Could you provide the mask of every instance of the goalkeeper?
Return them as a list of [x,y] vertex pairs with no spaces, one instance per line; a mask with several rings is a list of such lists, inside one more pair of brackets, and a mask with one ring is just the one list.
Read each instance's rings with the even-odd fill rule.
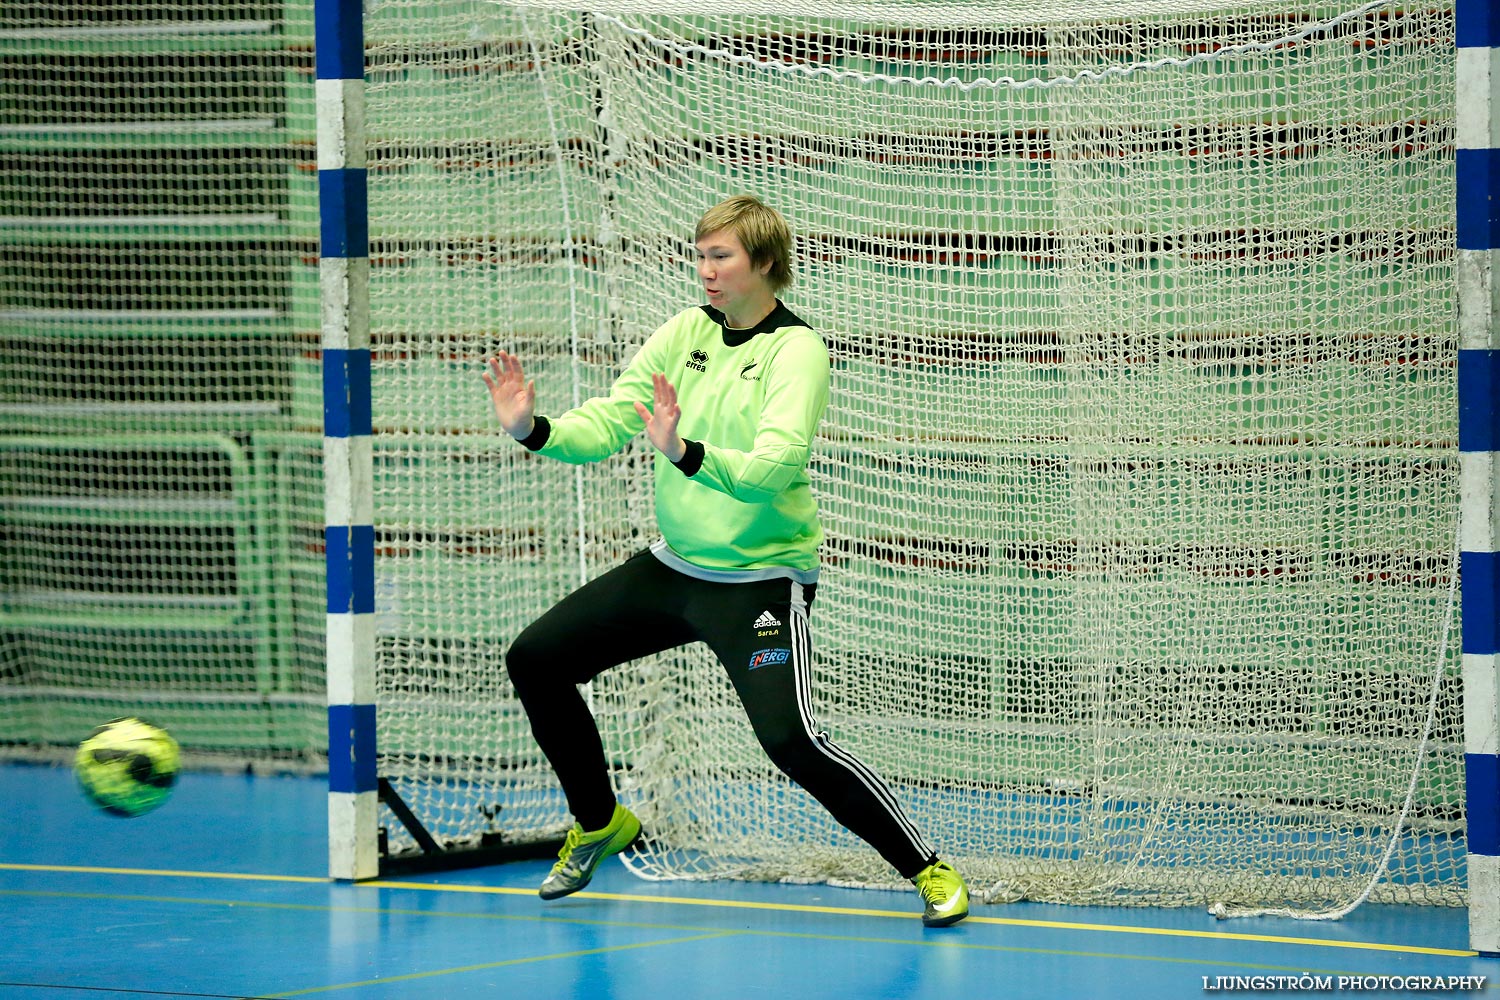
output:
[[663,537],[631,559],[573,592],[521,633],[507,653],[507,667],[539,745],[557,774],[576,822],[539,894],[548,900],[586,887],[601,860],[628,847],[641,832],[637,818],[615,800],[598,729],[576,686],[621,663],[695,641],[706,642],[723,665],[770,760],[917,887],[926,904],[923,920],[931,927],[954,923],[968,914],[968,892],[958,872],[935,856],[881,777],[821,731],[812,713],[809,613],[815,594],[822,533],[806,467],[829,387],[829,358],[823,341],[776,297],[791,280],[791,234],[781,215],[751,196],[735,196],[709,209],[696,226],[697,269],[708,303],[679,312],[651,335],[608,392],[551,420],[535,413],[535,390],[515,356],[499,352],[483,376],[503,430],[533,452],[569,463],[599,462],[644,430],[655,449],[655,510]]

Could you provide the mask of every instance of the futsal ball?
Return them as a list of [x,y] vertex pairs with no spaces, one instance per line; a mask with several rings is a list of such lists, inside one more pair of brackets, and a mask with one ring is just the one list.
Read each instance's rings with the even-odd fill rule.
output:
[[160,806],[169,796],[178,776],[180,759],[178,743],[165,730],[136,718],[122,718],[103,724],[79,745],[75,760],[75,771],[84,795],[98,808],[109,814],[127,817],[139,816]]

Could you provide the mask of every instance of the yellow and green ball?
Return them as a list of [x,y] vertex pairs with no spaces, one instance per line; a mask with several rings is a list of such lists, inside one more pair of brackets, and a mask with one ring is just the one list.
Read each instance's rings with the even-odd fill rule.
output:
[[180,771],[179,745],[165,730],[136,718],[122,718],[103,724],[79,745],[75,760],[75,771],[84,794],[95,806],[110,814],[128,817],[139,816],[160,806],[169,796]]

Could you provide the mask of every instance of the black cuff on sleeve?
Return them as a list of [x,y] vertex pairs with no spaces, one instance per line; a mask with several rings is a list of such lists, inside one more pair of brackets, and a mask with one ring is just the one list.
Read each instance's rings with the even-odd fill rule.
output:
[[518,439],[519,443],[531,451],[537,451],[545,445],[550,436],[550,423],[545,416],[538,415],[534,416],[534,426],[532,431],[526,438]]
[[685,452],[681,460],[673,463],[686,477],[693,477],[700,469],[704,458],[705,450],[703,444],[697,441],[685,439]]

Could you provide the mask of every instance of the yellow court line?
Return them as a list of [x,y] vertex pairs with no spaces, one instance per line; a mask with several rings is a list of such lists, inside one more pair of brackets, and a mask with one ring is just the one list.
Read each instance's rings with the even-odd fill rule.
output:
[[[884,944],[928,948],[1070,957],[1201,965],[1203,958],[1121,953],[994,944],[969,941],[953,934],[933,934],[914,939],[762,929],[738,928],[700,933],[699,927],[614,919],[608,920],[579,916],[574,913],[548,915],[439,910],[382,906],[315,905],[257,900],[131,895],[90,892],[33,891],[0,889],[0,897],[23,896],[86,900],[134,901],[326,913],[330,912],[546,923],[553,922],[593,926],[691,932],[694,937],[669,939],[666,943],[749,935],[846,943]],[[1293,966],[1238,961],[1218,962],[1226,968],[1276,972],[1347,974],[1350,970],[1310,968],[1304,964]],[[505,960],[500,964],[516,964],[547,955]],[[571,957],[576,953],[569,952],[549,957]],[[615,947],[639,947],[650,943],[642,943]],[[511,889],[507,894],[525,891]]]
[[195,878],[218,880],[229,880],[318,884],[331,884],[335,881],[327,877],[293,876],[252,873],[236,873],[181,870],[167,870],[90,866],[76,866],[0,863],[0,870],[65,873],[102,874]]
[[[0,889],[0,896],[43,896],[51,898],[155,902],[280,910],[417,916],[431,918],[476,918],[492,920],[575,923],[581,925],[689,932],[689,936],[582,950],[521,957],[476,965],[435,970],[379,979],[328,985],[274,994],[255,994],[267,998],[299,996],[348,988],[551,960],[575,958],[618,951],[749,935],[851,944],[877,944],[968,951],[1148,962],[1200,966],[1203,959],[1122,953],[1037,948],[968,942],[953,935],[933,935],[915,939],[765,930],[729,929],[701,933],[701,928],[627,921],[548,916],[398,908],[387,906],[324,906],[267,901],[34,891]],[[1332,970],[1234,961],[1220,964],[1225,969],[1304,974],[1346,974],[1348,970]]]
[[[1265,943],[1451,957],[1477,957],[1477,951],[1370,942],[1271,935],[995,917],[971,914],[966,923],[1033,928],[1253,943]],[[582,891],[571,898],[673,905],[903,919],[916,919],[915,912],[752,901],[657,896]],[[260,874],[0,863],[0,870],[64,873],[104,874],[338,885],[331,878]],[[349,884],[362,888],[368,888],[534,897],[536,890],[527,888],[408,882],[377,879]]]
[[[1418,946],[1267,935],[1010,918],[990,917],[970,913],[965,923],[1111,933],[1117,933],[1257,943],[1272,943],[1456,957],[1477,957],[1477,951],[1430,948]],[[591,898],[603,900],[730,908],[863,916],[882,918],[914,919],[919,915],[913,912],[746,901],[665,897],[633,894],[601,893],[584,891],[573,894],[571,898]],[[532,896],[536,891],[531,889],[401,882],[384,880],[373,880],[358,884],[371,887]]]
[[525,957],[451,968],[432,970],[410,974],[308,988],[264,995],[267,1000],[305,996],[342,990],[389,984],[495,969],[524,964],[586,957],[674,944],[694,942],[732,936],[735,932],[726,931],[700,934],[684,937]]
[[[375,906],[317,905],[267,901],[16,890],[0,889],[0,896],[40,896],[78,899],[155,902],[296,911],[333,912],[544,923],[557,922],[596,926],[684,932],[687,936],[573,951],[526,956],[473,965],[424,971],[384,978],[311,987],[280,993],[254,995],[266,998],[284,998],[545,961],[575,958],[626,950],[752,935],[851,944],[878,944],[968,951],[1202,966],[1203,957],[1181,957],[1033,947],[972,942],[953,934],[924,934],[917,938],[896,938],[742,928],[704,932],[698,927],[632,921],[591,919],[574,915],[521,914]],[[1347,975],[1349,970],[1219,960],[1220,969],[1303,975]],[[525,889],[507,889],[504,894],[531,894]]]

